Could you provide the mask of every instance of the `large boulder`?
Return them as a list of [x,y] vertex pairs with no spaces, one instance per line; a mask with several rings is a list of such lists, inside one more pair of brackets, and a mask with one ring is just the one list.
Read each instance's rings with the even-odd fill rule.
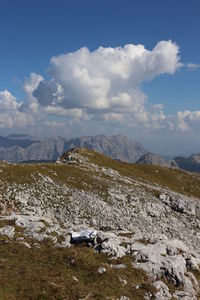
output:
[[99,245],[100,252],[108,254],[109,256],[116,257],[122,257],[126,255],[127,250],[128,249],[121,245],[121,240],[118,236],[113,233],[109,232],[107,233],[103,232],[99,232],[97,235],[96,241],[97,245]]

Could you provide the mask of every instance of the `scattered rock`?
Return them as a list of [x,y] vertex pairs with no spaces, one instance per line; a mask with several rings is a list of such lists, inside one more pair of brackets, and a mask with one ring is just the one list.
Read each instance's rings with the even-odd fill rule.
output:
[[[186,276],[186,273],[191,266],[191,261],[192,255],[189,249],[185,245],[184,243],[178,240],[165,240],[167,239],[156,242],[155,244],[150,244],[144,245],[140,244],[132,245],[133,254],[135,257],[135,261],[134,266],[137,268],[141,268],[147,272],[151,276],[155,279],[164,278],[173,284],[178,287],[183,287],[184,290],[190,293],[191,296],[195,295],[196,291],[194,290],[192,281],[190,277]],[[194,256],[192,260],[195,260]]]

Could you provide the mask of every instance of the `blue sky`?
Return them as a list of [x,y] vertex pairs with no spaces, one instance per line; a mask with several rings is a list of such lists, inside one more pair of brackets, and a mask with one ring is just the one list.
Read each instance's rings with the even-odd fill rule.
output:
[[[200,145],[196,140],[199,136],[200,110],[200,89],[199,85],[200,71],[200,38],[199,34],[200,22],[199,14],[200,4],[199,0],[137,1],[111,1],[83,1],[45,0],[41,1],[3,0],[0,4],[0,36],[1,40],[0,55],[0,91],[7,90],[15,99],[16,103],[5,105],[5,99],[9,95],[2,94],[0,99],[0,133],[5,134],[16,131],[45,136],[61,134],[66,136],[84,134],[111,133],[123,133],[140,140],[153,150],[170,153],[182,151],[183,141],[188,140],[185,152],[194,150],[199,151]],[[86,46],[89,50],[90,70],[92,61],[90,54],[101,46],[105,49],[119,47],[123,48],[127,44],[142,45],[150,52],[160,41],[170,41],[179,47],[179,60],[182,66],[175,65],[172,73],[167,70],[167,65],[164,71],[155,70],[147,81],[145,73],[138,83],[133,80],[134,92],[141,92],[146,96],[145,113],[151,112],[153,105],[162,104],[166,123],[173,123],[173,129],[165,124],[158,123],[152,128],[148,125],[142,126],[141,117],[137,124],[136,119],[124,117],[130,122],[116,125],[113,120],[121,122],[123,113],[113,106],[113,99],[109,108],[104,106],[100,108],[94,105],[77,102],[73,105],[73,109],[83,109],[87,111],[81,112],[74,111],[69,114],[66,110],[71,108],[72,99],[67,99],[64,106],[57,100],[52,103],[48,102],[48,109],[44,108],[40,92],[49,94],[49,86],[52,81],[62,85],[58,78],[58,69],[48,70],[53,67],[50,62],[52,57],[57,57],[61,54],[73,53]],[[48,83],[43,90],[41,83],[36,93],[32,87],[32,96],[24,87],[25,83],[30,84],[30,73],[34,73],[44,78],[38,79],[38,83],[43,80]],[[18,106],[19,111],[9,113],[17,103],[22,103],[23,109]],[[85,87],[82,82],[76,88],[80,94]],[[18,121],[12,121],[6,126],[5,121],[7,116]],[[92,92],[86,96],[97,95],[92,82]],[[66,99],[66,90],[69,86],[70,77],[64,86]],[[59,113],[55,111],[55,107],[50,110],[50,106],[59,106]],[[112,96],[116,98],[114,92],[117,88],[112,86]],[[83,116],[82,123],[76,119],[80,118],[78,112]],[[29,107],[38,104],[34,112]],[[153,146],[161,141],[163,146]],[[178,111],[182,111],[182,115],[177,118]],[[30,120],[30,124],[26,124],[25,118]],[[168,142],[163,141],[163,133]],[[135,105],[134,99],[129,105]],[[131,89],[131,82],[127,88]],[[63,107],[65,113],[60,112]],[[98,119],[98,124],[93,122]],[[66,64],[66,70],[70,70]],[[187,110],[191,113],[183,113]],[[64,62],[59,60],[60,65]],[[83,132],[79,128],[84,128]],[[121,94],[120,90],[117,97]],[[112,85],[113,81],[109,79]]]

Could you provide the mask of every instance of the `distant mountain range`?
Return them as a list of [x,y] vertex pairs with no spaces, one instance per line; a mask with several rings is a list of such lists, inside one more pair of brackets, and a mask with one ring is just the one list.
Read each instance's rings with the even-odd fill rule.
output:
[[175,158],[175,160],[177,164],[179,167],[180,168],[188,171],[192,171],[200,173],[200,154],[194,154],[187,157],[182,157],[180,156]]
[[184,170],[189,171],[200,173],[200,154],[193,154],[187,157],[180,156],[176,157],[172,160],[167,160],[163,157],[158,154],[152,153],[150,152],[145,154],[137,161],[135,162],[138,164],[157,165],[158,165],[166,167],[170,167],[179,168]]
[[60,137],[54,139],[50,138],[42,140],[36,140],[25,135],[11,135],[6,137],[0,137],[0,160],[4,160],[12,162],[35,161],[51,161],[55,160],[66,151],[72,148],[77,147],[83,147],[97,151],[115,159],[120,160],[126,162],[135,162],[142,156],[148,152],[141,143],[132,140],[124,136],[120,135],[114,135],[110,136],[100,135],[96,136],[82,137],[67,139]]
[[14,147],[14,146],[18,146],[22,148],[26,148],[32,144],[36,142],[38,142],[38,140],[35,140],[28,136],[24,134],[12,134],[14,135],[10,135],[6,137],[4,137],[0,136],[0,147],[6,149]]
[[166,159],[162,156],[161,155],[149,152],[145,154],[137,161],[135,162],[138,164],[157,165],[159,165],[165,167],[174,167],[178,168],[178,165],[175,160],[168,160]]
[[130,162],[139,164],[158,165],[166,167],[174,167],[183,169],[188,171],[192,171],[200,173],[200,154],[194,154],[187,157],[182,156],[178,156],[173,159],[169,160],[162,156],[148,151],[142,144],[127,137],[122,135],[115,135],[109,136],[103,135],[80,137],[68,139],[62,137],[52,138],[48,138],[41,140],[36,139],[24,134],[14,134],[4,137],[0,136],[0,160],[5,160],[11,162],[35,162],[54,161],[66,151],[72,148],[78,147],[82,147],[94,150],[115,159],[126,162]]

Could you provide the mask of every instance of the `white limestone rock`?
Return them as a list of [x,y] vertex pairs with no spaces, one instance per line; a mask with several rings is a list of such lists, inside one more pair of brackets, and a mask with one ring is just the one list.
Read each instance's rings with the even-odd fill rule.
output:
[[154,282],[154,284],[153,284],[157,291],[155,294],[155,299],[158,300],[168,300],[172,298],[172,296],[169,291],[169,289],[165,283],[159,280],[159,281]]
[[79,232],[72,232],[71,235],[71,242],[74,243],[80,243],[82,242],[91,240],[95,238],[97,234],[97,231],[93,229],[88,228],[88,229],[83,230]]
[[126,255],[127,250],[128,249],[123,246],[119,245],[121,244],[121,241],[119,237],[118,237],[113,233],[108,233],[98,232],[97,237],[97,241],[100,243],[101,247],[101,252],[104,253],[108,254],[109,256],[118,257],[122,257]]
[[106,272],[106,268],[104,267],[99,267],[97,271],[99,274],[102,274]]
[[[165,240],[167,239],[156,242],[155,244],[139,245],[141,244],[132,245],[131,248],[135,257],[135,261],[134,266],[137,268],[141,268],[144,270],[155,279],[165,278],[176,286],[182,286],[185,291],[189,291],[191,296],[195,295],[196,293],[193,287],[193,281],[190,277],[186,276],[186,273],[191,266],[191,260],[192,256],[190,251],[186,245],[182,241],[176,240]],[[192,260],[195,260],[194,256]]]
[[4,235],[11,239],[14,237],[15,233],[15,228],[13,226],[9,226],[7,225],[1,228],[0,229],[0,235]]

